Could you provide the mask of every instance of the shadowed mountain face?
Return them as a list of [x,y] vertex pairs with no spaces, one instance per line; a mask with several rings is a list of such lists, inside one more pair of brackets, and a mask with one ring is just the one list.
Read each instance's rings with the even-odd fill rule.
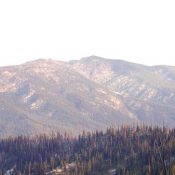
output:
[[3,136],[24,134],[49,133],[53,131],[67,132],[77,134],[84,130],[89,131],[99,129],[104,130],[107,126],[114,125],[143,123],[166,125],[171,127],[175,126],[175,67],[161,66],[149,67],[118,60],[111,60],[92,56],[76,61],[66,62],[62,62],[50,60],[38,60],[17,66],[5,67],[0,68],[0,135]]

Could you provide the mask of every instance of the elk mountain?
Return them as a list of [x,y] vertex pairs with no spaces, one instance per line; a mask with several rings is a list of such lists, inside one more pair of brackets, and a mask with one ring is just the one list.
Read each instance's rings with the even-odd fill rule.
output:
[[67,132],[75,135],[83,131],[88,131],[103,130],[112,125],[132,125],[139,124],[164,125],[170,127],[175,127],[175,67],[171,66],[146,66],[119,60],[115,60],[107,59],[95,56],[92,56],[67,62],[56,61],[51,59],[41,59],[20,65],[4,67],[0,68],[0,137],[25,134],[26,135],[30,134],[50,133],[53,131],[58,131],[62,133]]

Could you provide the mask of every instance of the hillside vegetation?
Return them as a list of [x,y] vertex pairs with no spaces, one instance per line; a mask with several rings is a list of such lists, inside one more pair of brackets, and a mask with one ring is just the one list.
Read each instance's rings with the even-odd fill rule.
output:
[[11,171],[15,175],[43,175],[47,174],[81,175],[104,175],[108,174],[127,175],[175,175],[175,129],[171,129],[156,127],[141,126],[133,127],[124,126],[120,128],[110,128],[105,132],[97,131],[93,133],[87,133],[85,132],[77,137],[73,137],[67,134],[63,136],[58,133],[51,136],[44,135],[32,137],[21,136],[14,138],[0,139],[0,174],[3,175],[6,173]]

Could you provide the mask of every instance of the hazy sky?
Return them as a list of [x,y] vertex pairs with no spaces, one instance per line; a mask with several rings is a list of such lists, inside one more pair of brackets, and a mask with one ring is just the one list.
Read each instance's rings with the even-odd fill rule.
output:
[[175,65],[175,1],[165,0],[0,0],[0,65],[18,64],[30,60],[41,58],[50,58],[62,60],[78,59],[85,56],[94,55],[117,59],[122,59],[134,62],[151,65],[158,64],[164,64]]

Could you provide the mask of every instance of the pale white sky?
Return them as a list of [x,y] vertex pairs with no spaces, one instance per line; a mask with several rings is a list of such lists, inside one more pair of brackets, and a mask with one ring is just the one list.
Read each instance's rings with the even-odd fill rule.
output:
[[50,58],[62,60],[78,59],[85,56],[94,55],[117,59],[122,59],[134,62],[151,65],[160,64],[164,64],[175,65],[175,0],[165,0],[0,0],[0,66],[12,64],[18,64],[30,60],[41,58]]

